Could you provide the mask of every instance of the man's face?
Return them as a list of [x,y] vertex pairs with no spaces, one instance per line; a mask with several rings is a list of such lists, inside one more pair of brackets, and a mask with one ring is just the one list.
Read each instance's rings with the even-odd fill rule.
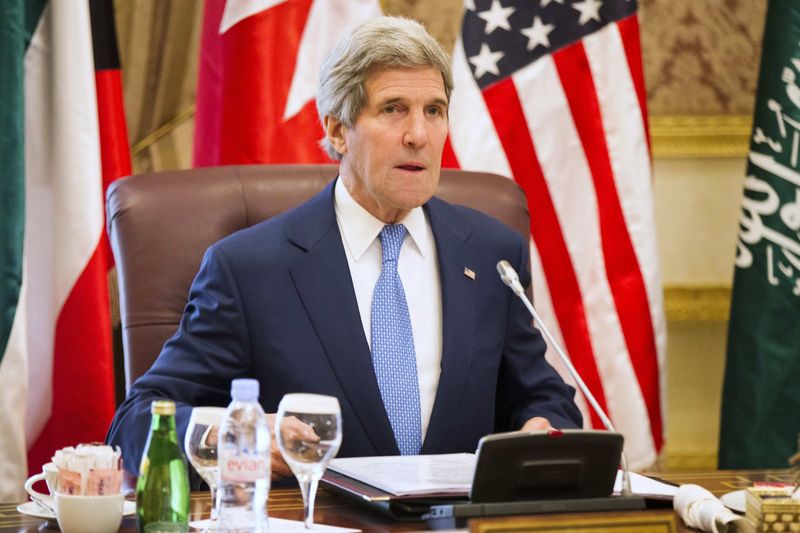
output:
[[393,68],[375,70],[366,80],[367,103],[352,126],[348,127],[332,118],[325,118],[328,136],[334,147],[343,155],[340,167],[340,175],[346,187],[355,200],[377,218],[387,223],[398,222],[412,209],[425,203],[434,193],[439,180],[442,152],[448,129],[447,118],[447,99],[441,73],[433,67]]

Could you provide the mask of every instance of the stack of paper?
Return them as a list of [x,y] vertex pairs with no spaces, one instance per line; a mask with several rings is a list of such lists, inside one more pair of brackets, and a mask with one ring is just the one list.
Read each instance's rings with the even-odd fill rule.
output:
[[461,496],[469,494],[475,466],[475,454],[453,454],[414,456],[397,456],[342,458],[335,459],[329,464],[329,469],[377,488],[395,496],[430,495],[428,494]]

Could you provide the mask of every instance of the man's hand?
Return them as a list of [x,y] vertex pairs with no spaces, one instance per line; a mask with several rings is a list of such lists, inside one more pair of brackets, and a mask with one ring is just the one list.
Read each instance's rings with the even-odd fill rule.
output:
[[[292,471],[283,458],[277,443],[277,434],[275,424],[276,414],[270,413],[266,415],[271,435],[271,447],[270,451],[271,465],[271,478],[275,480],[292,475]],[[310,426],[293,417],[284,420],[283,427],[284,432],[288,432],[290,436],[298,437],[307,442],[319,442],[319,438]]]
[[283,458],[277,444],[275,423],[276,415],[275,413],[267,413],[267,419],[271,437],[270,455],[271,463],[271,476],[272,480],[276,480],[282,477],[287,477],[293,475],[289,467]]
[[549,430],[554,429],[550,423],[546,418],[542,417],[533,417],[525,422],[519,431],[545,431]]

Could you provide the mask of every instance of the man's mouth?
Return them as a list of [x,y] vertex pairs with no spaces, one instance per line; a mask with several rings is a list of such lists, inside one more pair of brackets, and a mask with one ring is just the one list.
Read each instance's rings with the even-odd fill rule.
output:
[[404,165],[399,165],[396,167],[406,171],[420,171],[424,170],[425,167],[421,165],[413,164],[402,164]]

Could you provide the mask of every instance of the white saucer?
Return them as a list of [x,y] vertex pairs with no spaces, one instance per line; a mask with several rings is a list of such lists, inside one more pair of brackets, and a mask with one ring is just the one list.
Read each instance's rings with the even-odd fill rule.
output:
[[[56,515],[49,509],[33,501],[30,501],[17,506],[17,511],[23,514],[53,522],[57,521]],[[136,510],[136,506],[135,502],[125,500],[123,506],[123,516],[127,516],[135,514]]]
[[720,499],[724,505],[733,511],[744,514],[746,511],[746,490],[739,490],[727,493],[721,496]]

